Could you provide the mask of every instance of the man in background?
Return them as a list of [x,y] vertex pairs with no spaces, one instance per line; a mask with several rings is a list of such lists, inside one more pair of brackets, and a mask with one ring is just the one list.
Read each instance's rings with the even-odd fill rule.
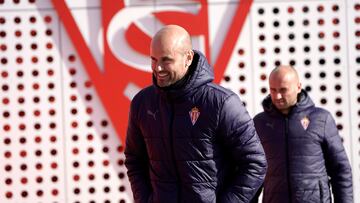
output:
[[297,72],[292,66],[279,66],[272,71],[269,78],[269,83],[270,95],[265,98],[262,103],[264,111],[254,117],[255,126],[264,148],[267,157],[268,167],[263,190],[263,203],[293,203],[316,202],[326,203],[331,202],[331,197],[333,193],[334,203],[353,203],[353,198],[352,177],[351,168],[334,120],[330,113],[322,108],[316,107],[307,93],[302,89]]

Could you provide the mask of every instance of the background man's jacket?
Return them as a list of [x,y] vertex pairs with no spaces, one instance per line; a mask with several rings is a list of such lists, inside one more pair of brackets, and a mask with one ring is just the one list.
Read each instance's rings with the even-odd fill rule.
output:
[[321,108],[317,108],[304,90],[298,96],[298,102],[291,110],[287,117],[279,112],[272,103],[269,95],[263,102],[264,113],[263,112],[254,117],[255,126],[265,150],[268,163],[268,169],[264,183],[263,202],[268,203],[302,203],[313,202],[326,203],[331,202],[331,197],[330,186],[331,184],[334,197],[335,203],[352,203],[353,199],[352,180],[351,169],[334,120],[329,112]]

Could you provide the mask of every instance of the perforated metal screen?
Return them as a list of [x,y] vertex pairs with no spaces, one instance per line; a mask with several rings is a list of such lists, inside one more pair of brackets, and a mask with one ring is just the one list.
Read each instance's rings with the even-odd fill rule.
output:
[[[120,141],[90,78],[71,40],[51,2],[47,0],[0,0],[0,174],[0,202],[122,202],[132,202],[132,196],[124,165],[123,145]],[[360,3],[354,0],[296,1],[279,1],[261,0],[253,2],[250,10],[227,65],[221,84],[237,93],[246,105],[251,116],[261,111],[261,101],[268,93],[268,75],[272,68],[280,64],[293,64],[299,72],[303,85],[318,106],[324,107],[330,111],[335,119],[353,168],[355,202],[360,201],[360,29]],[[67,1],[73,16],[98,65],[104,70],[101,11],[101,2],[97,0],[85,1]],[[208,2],[209,20],[209,32],[213,58],[217,58],[222,43],[226,37],[222,34],[228,27],[239,1],[223,0],[212,0]],[[135,16],[137,9],[148,8],[163,9],[170,5],[192,13],[195,1],[131,1],[125,1],[127,6],[132,8]]]

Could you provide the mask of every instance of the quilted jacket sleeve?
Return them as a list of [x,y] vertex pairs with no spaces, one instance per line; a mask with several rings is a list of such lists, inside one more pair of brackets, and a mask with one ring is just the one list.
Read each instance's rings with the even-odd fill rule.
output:
[[336,126],[335,122],[330,113],[328,113],[326,121],[325,129],[325,134],[323,147],[326,165],[328,173],[331,179],[331,184],[335,203],[339,202],[344,203],[353,203],[353,198],[352,177],[351,168],[349,162]]
[[148,170],[148,162],[145,144],[144,140],[136,120],[136,113],[134,103],[132,103],[130,110],[129,120],[127,132],[125,152],[125,164],[127,168],[127,173],[131,186],[135,202],[138,203],[143,203],[148,202],[151,195],[151,188],[149,175]]
[[235,163],[238,169],[231,183],[225,186],[224,192],[220,198],[220,202],[250,202],[257,191],[264,181],[267,165],[265,153],[255,129],[253,121],[240,100],[237,95],[233,94],[226,99],[220,114],[220,124],[219,122],[220,131],[225,147],[229,152],[232,163]]

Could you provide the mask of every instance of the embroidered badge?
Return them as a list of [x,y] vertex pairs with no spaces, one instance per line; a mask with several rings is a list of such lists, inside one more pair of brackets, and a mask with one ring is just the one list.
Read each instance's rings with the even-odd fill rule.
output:
[[306,115],[305,117],[301,119],[301,124],[303,127],[305,131],[308,127],[310,123],[310,121],[308,117]]
[[196,125],[195,124],[199,117],[200,113],[199,109],[197,107],[193,107],[189,113],[192,124],[192,125]]

